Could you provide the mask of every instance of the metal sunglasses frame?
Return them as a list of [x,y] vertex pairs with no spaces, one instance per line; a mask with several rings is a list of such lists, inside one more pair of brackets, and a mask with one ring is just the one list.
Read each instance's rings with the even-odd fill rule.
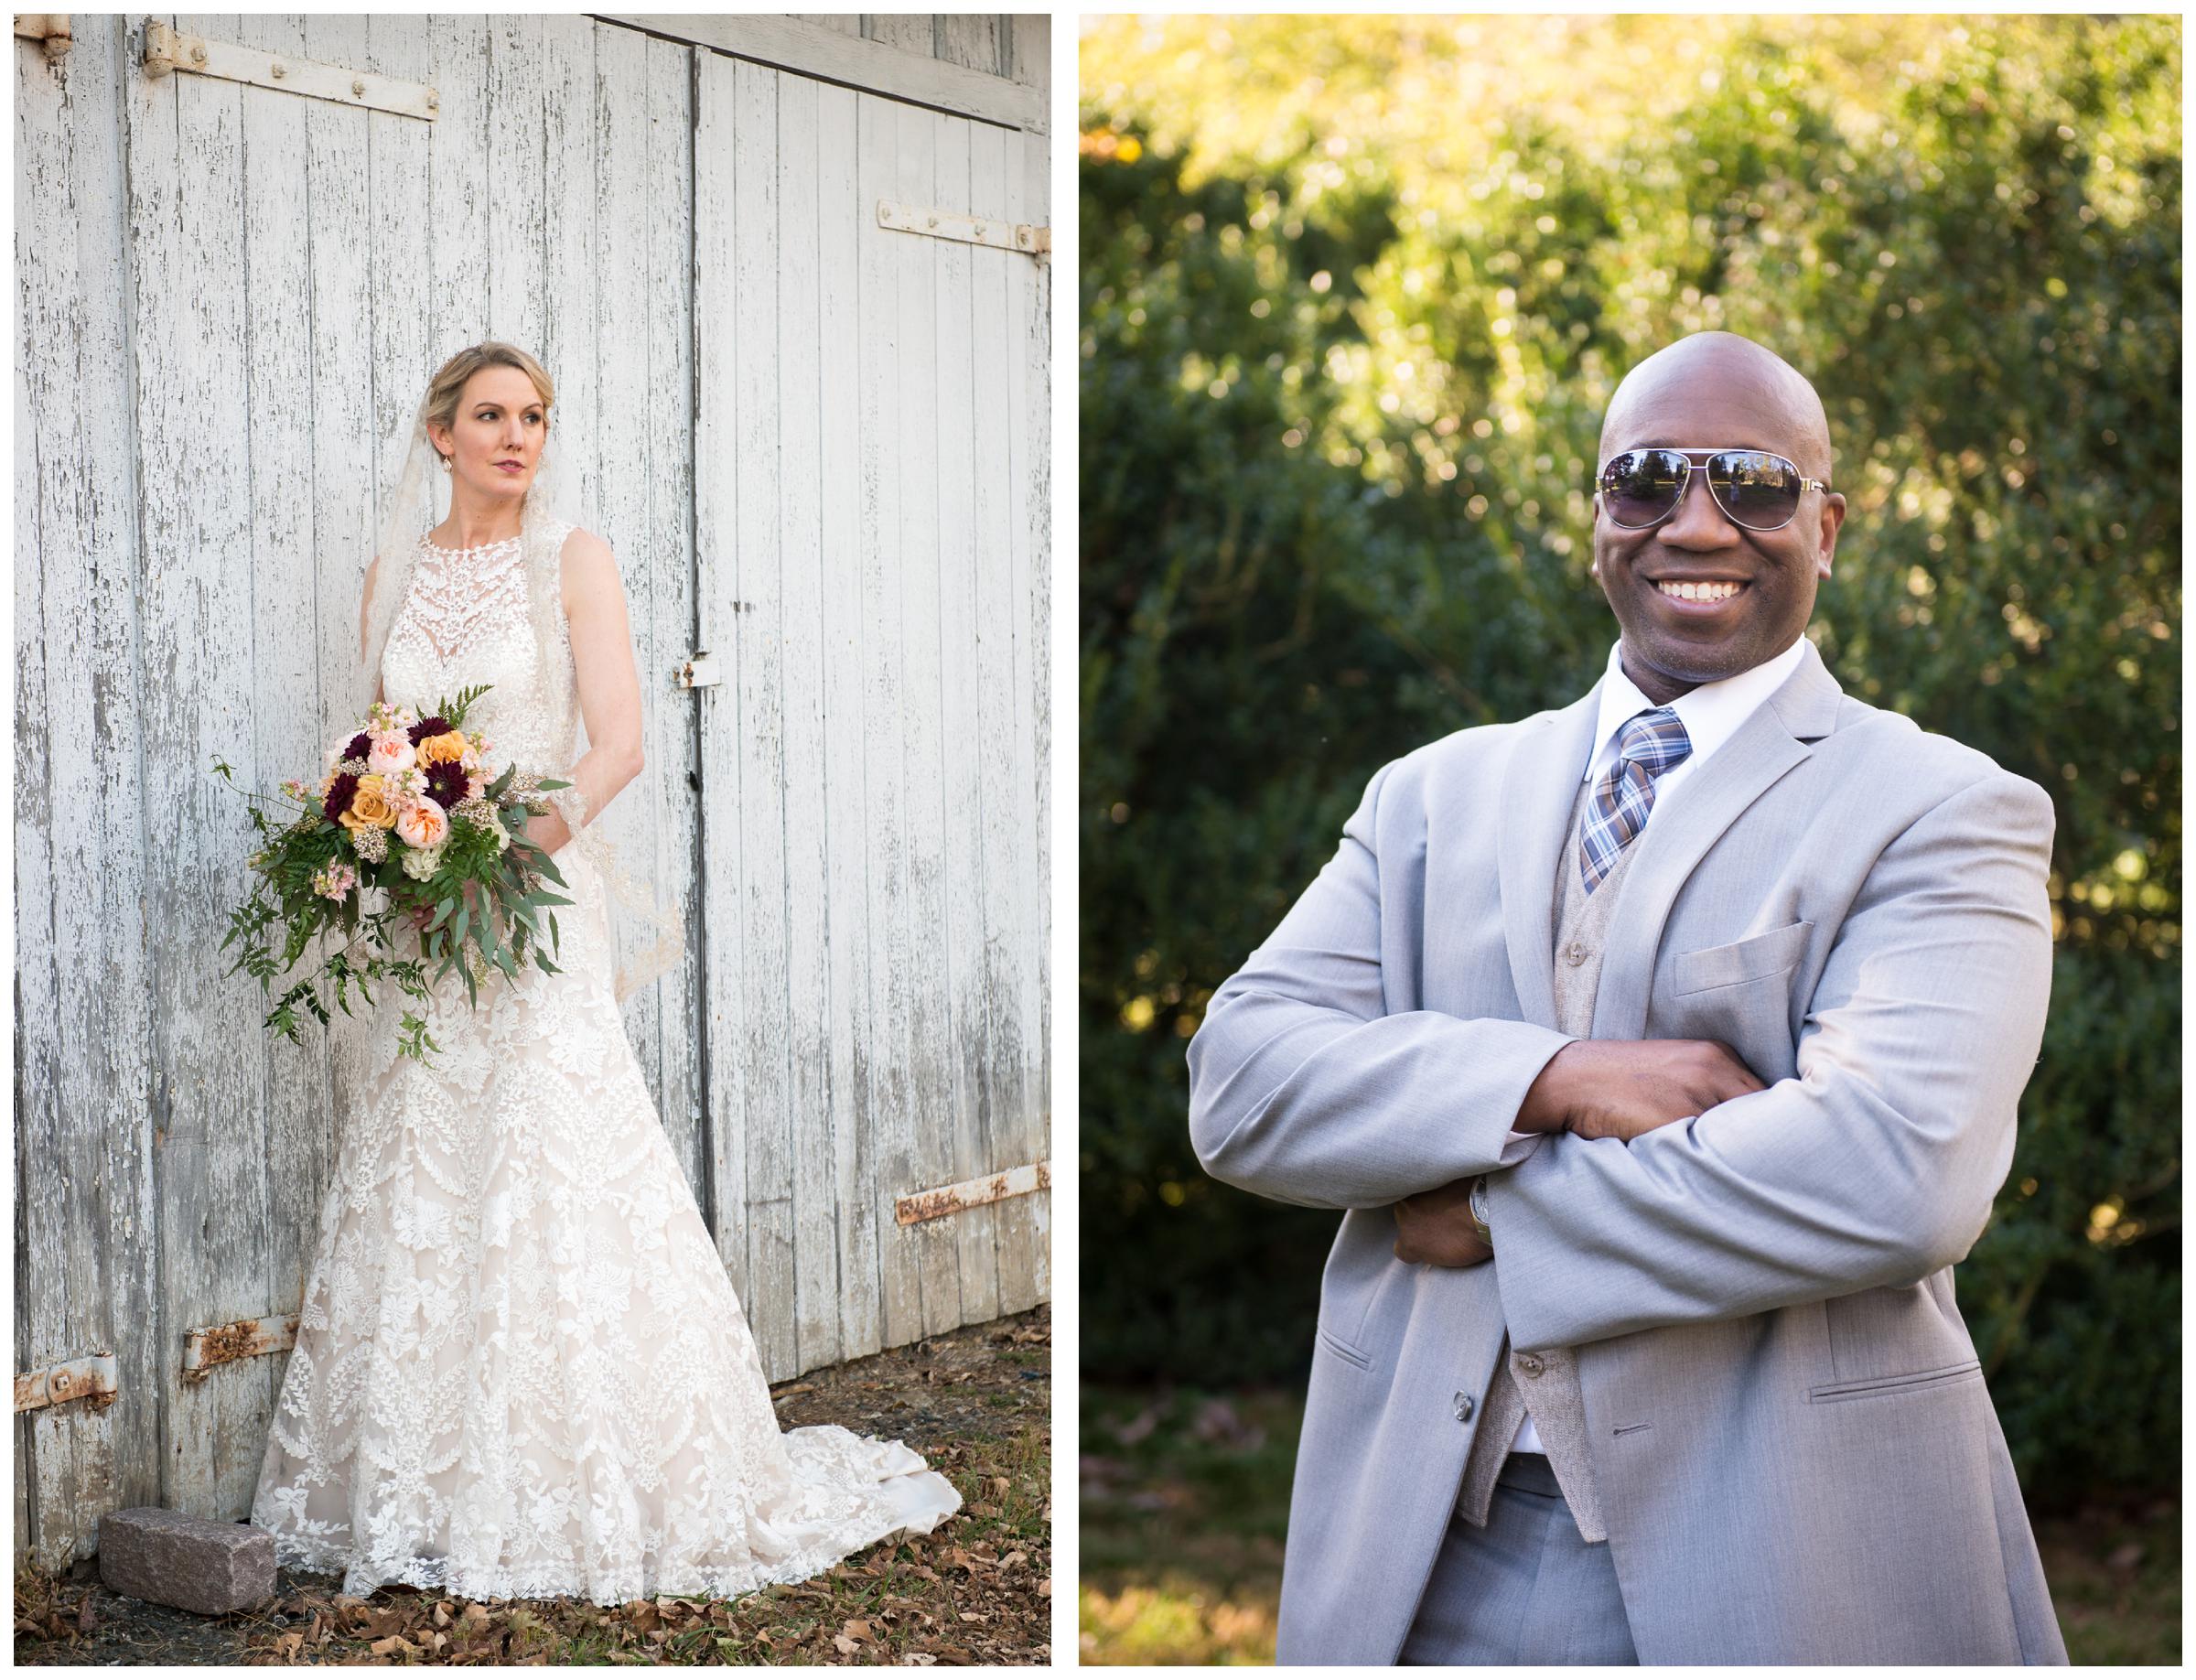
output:
[[[1602,479],[1611,463],[1626,456],[1651,452],[1679,456],[1685,470],[1668,510],[1642,524],[1625,524],[1609,514],[1611,524],[1621,531],[1648,531],[1674,515],[1682,507],[1695,469],[1702,473],[1712,500],[1724,515],[1741,529],[1757,532],[1782,530],[1797,518],[1799,504],[1796,499],[1792,513],[1774,526],[1751,525],[1738,517],[1717,492],[1713,479],[1707,477],[1708,461],[1719,455],[1756,455],[1778,461],[1799,479],[1802,496],[1811,488],[1829,492],[1829,481],[1811,479],[1801,473],[1795,462],[1773,451],[1741,445],[1712,448],[1679,448],[1663,446],[1645,446],[1619,452],[1597,469],[1594,480],[1597,500],[1603,499]],[[1692,457],[1703,458],[1697,464]]]

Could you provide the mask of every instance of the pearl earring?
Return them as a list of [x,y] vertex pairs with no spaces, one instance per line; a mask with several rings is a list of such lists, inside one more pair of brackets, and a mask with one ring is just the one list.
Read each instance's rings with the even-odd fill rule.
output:
[[438,453],[438,460],[442,469],[447,473],[452,471],[451,459],[447,456],[443,456]]

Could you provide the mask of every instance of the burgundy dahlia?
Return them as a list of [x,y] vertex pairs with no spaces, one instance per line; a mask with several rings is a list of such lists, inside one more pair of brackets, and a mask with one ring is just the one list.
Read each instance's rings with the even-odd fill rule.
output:
[[366,732],[361,732],[353,737],[345,748],[341,758],[364,760],[368,759],[371,747],[371,738]]
[[411,727],[408,732],[408,739],[415,747],[426,739],[449,732],[451,726],[439,716],[424,719]]
[[426,793],[447,810],[466,798],[469,777],[464,768],[454,760],[428,766],[424,776]]
[[358,786],[359,777],[349,773],[339,773],[335,778],[324,802],[324,813],[329,822],[337,822],[350,808]]

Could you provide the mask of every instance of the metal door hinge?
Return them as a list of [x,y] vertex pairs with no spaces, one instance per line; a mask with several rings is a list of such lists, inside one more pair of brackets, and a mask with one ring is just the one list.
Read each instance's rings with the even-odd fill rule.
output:
[[1050,1189],[1050,1162],[1041,1161],[986,1177],[899,1196],[895,1201],[896,1222],[903,1226],[946,1216],[971,1208]]
[[215,1366],[258,1354],[294,1348],[299,1321],[297,1314],[251,1319],[222,1325],[187,1330],[182,1367],[187,1381],[199,1381]]
[[684,690],[716,685],[721,681],[714,655],[698,650],[673,673],[674,686]]
[[880,226],[900,232],[1016,251],[1043,260],[1050,252],[1050,228],[977,217],[968,214],[917,207],[879,199],[877,215]]
[[262,49],[182,34],[164,23],[147,22],[144,62],[147,74],[156,78],[180,70],[430,121],[438,114],[439,96],[436,88]]
[[73,46],[69,15],[16,14],[14,17],[14,33],[16,38],[39,40],[49,63],[57,61]]
[[15,1410],[17,1414],[86,1398],[102,1407],[113,1402],[118,1391],[117,1361],[111,1352],[102,1352],[15,1376]]

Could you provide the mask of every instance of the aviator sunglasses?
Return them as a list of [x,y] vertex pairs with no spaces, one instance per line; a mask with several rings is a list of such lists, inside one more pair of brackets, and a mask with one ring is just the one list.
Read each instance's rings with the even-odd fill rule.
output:
[[1611,523],[1625,530],[1645,529],[1670,516],[1680,506],[1696,463],[1689,458],[1701,457],[1713,500],[1733,524],[1759,533],[1781,529],[1794,519],[1803,493],[1808,488],[1828,490],[1827,481],[1804,478],[1792,460],[1773,453],[1751,448],[1687,449],[1657,447],[1629,450],[1613,457],[1599,471],[1596,486]]

